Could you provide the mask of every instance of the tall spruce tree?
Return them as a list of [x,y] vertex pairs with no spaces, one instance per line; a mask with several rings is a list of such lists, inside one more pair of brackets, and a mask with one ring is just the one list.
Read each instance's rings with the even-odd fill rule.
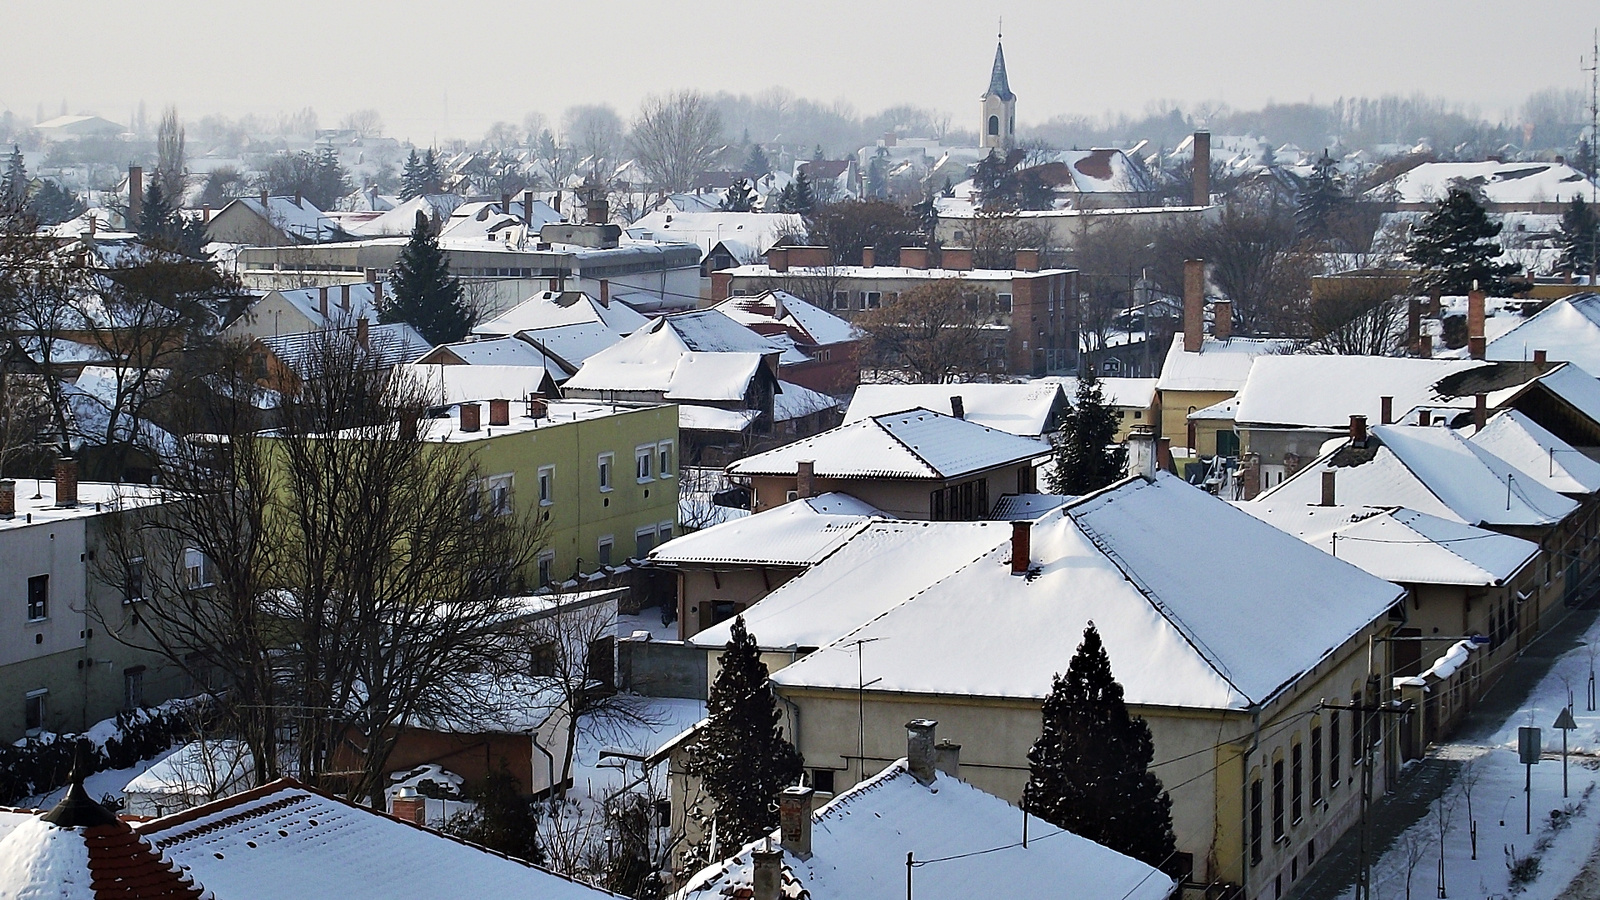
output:
[[55,225],[72,219],[82,214],[87,208],[81,199],[72,191],[63,187],[54,179],[46,179],[28,202],[28,208],[41,225]]
[[413,147],[406,161],[402,172],[400,196],[403,201],[413,199],[424,194],[426,186],[422,168],[422,163],[417,152]]
[[1447,195],[1414,229],[1404,257],[1421,271],[1413,283],[1421,291],[1437,290],[1445,294],[1465,294],[1477,284],[1478,288],[1492,294],[1510,294],[1523,284],[1512,277],[1521,271],[1518,264],[1495,262],[1504,252],[1496,241],[1503,224],[1490,221],[1485,210],[1466,187],[1452,185]]
[[1325,149],[1323,156],[1314,163],[1313,168],[1297,198],[1296,226],[1299,237],[1303,240],[1319,242],[1329,239],[1334,220],[1346,201],[1342,176],[1339,172],[1336,163]]
[[1090,368],[1079,378],[1073,404],[1053,442],[1054,471],[1050,474],[1049,487],[1054,494],[1082,495],[1102,488],[1125,476],[1126,447],[1113,443],[1118,425],[1114,411],[1105,403],[1102,384]]
[[745,178],[739,178],[730,185],[719,204],[719,210],[734,212],[751,212],[756,199],[755,192],[749,180]]
[[[768,682],[768,670],[760,655],[759,647],[740,616],[733,622],[730,639],[719,659],[720,671],[709,693],[707,724],[688,749],[688,770],[700,778],[707,796],[714,802],[718,854],[735,851],[746,843],[770,831],[778,824],[775,801],[780,790],[798,783],[804,767],[800,755],[782,733],[779,712]],[[697,847],[699,857],[712,862],[709,846]]]
[[745,171],[755,177],[759,177],[770,172],[772,167],[770,161],[763,148],[759,143],[751,142],[743,167]]
[[433,345],[459,340],[467,335],[474,323],[474,314],[464,301],[461,283],[449,271],[448,261],[429,225],[426,215],[419,210],[409,241],[399,256],[393,275],[393,301],[379,312],[381,323],[405,322],[411,324]]
[[791,183],[785,186],[779,194],[778,211],[786,213],[798,213],[802,215],[810,215],[815,209],[815,196],[808,176],[803,170]]
[[1597,255],[1600,251],[1600,216],[1579,196],[1575,196],[1563,214],[1560,229],[1555,236],[1555,243],[1561,252],[1556,268],[1578,274],[1594,274]]
[[1028,811],[1041,819],[1158,868],[1171,865],[1175,847],[1170,798],[1158,777],[1149,771],[1154,745],[1145,720],[1128,715],[1122,686],[1112,677],[1110,662],[1095,626],[1090,623],[1064,677],[1058,674],[1042,709],[1042,734],[1028,754],[1031,775],[1023,796]]
[[18,146],[14,145],[8,159],[2,182],[0,182],[0,209],[9,210],[18,210],[24,207],[27,202],[27,191],[28,181],[24,158]]

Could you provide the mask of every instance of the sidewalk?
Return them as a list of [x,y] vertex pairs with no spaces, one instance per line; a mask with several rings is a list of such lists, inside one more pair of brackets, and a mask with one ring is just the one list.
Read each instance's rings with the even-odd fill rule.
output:
[[[1432,809],[1443,796],[1447,810],[1457,806],[1445,838],[1448,897],[1481,898],[1506,891],[1505,846],[1515,845],[1518,856],[1529,854],[1540,835],[1541,821],[1548,832],[1551,809],[1560,806],[1560,733],[1549,728],[1565,701],[1567,686],[1559,679],[1564,674],[1572,681],[1579,727],[1568,739],[1572,749],[1596,747],[1600,713],[1585,713],[1583,701],[1588,668],[1585,638],[1599,640],[1600,604],[1593,600],[1536,640],[1457,728],[1455,737],[1404,769],[1393,792],[1373,803],[1373,900],[1405,897],[1406,854],[1400,845],[1407,832],[1414,832],[1413,848],[1432,842],[1412,873],[1412,897],[1435,897],[1440,846]],[[1573,816],[1559,843],[1563,845],[1545,864],[1545,874],[1526,889],[1525,900],[1558,896],[1586,862],[1600,835],[1600,810],[1588,808],[1586,817]],[[1353,897],[1359,862],[1359,831],[1353,826],[1285,896],[1294,900],[1335,900]],[[1522,769],[1515,756],[1516,727],[1528,723],[1529,709],[1544,732],[1545,760],[1534,770],[1534,837],[1523,834]],[[1479,827],[1478,859],[1472,862],[1458,778],[1469,761],[1480,780],[1473,790],[1474,814]],[[1578,803],[1585,788],[1600,780],[1600,775],[1575,760],[1571,763],[1571,802]],[[1579,825],[1591,829],[1586,840],[1578,840]],[[1582,853],[1573,861],[1570,845],[1576,844]]]

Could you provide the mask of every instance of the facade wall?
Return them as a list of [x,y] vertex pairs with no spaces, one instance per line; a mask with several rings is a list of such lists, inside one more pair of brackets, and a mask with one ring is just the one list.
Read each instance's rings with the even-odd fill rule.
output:
[[[987,483],[988,503],[991,509],[997,499],[1006,494],[1033,491],[1034,466],[1030,461],[994,469],[982,474],[945,481],[897,479],[832,479],[819,476],[813,480],[814,494],[837,491],[849,494],[897,518],[930,520],[931,494],[936,489],[959,484],[982,477]],[[751,479],[753,512],[760,512],[789,502],[788,494],[797,488],[794,476],[756,476]]]
[[686,640],[700,631],[741,612],[804,571],[801,567],[764,566],[756,567],[701,565],[675,565],[679,572],[678,622],[680,639]]
[[1187,439],[1188,415],[1235,396],[1234,392],[1220,391],[1178,391],[1164,390],[1158,392],[1158,403],[1159,409],[1157,437],[1169,438],[1173,446],[1183,446]]

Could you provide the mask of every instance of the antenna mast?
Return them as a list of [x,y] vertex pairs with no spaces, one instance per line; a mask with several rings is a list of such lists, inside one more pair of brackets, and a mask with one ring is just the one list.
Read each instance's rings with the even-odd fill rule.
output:
[[[1588,158],[1591,193],[1590,208],[1595,208],[1600,197],[1596,195],[1600,188],[1600,145],[1600,111],[1600,29],[1595,29],[1589,64],[1581,69],[1591,74],[1591,124],[1588,140]],[[1600,274],[1600,240],[1591,237],[1591,260],[1589,270],[1588,283],[1591,288],[1597,284],[1597,278]]]

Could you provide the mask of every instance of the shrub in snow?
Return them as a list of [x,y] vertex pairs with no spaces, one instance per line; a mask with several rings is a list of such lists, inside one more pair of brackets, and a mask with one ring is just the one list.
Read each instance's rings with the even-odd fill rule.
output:
[[13,805],[25,798],[50,792],[66,784],[73,764],[76,746],[80,741],[88,744],[91,772],[128,768],[169,748],[181,737],[190,736],[205,713],[192,702],[170,702],[156,708],[125,711],[110,719],[101,721],[81,735],[44,733],[0,748],[0,805]]

